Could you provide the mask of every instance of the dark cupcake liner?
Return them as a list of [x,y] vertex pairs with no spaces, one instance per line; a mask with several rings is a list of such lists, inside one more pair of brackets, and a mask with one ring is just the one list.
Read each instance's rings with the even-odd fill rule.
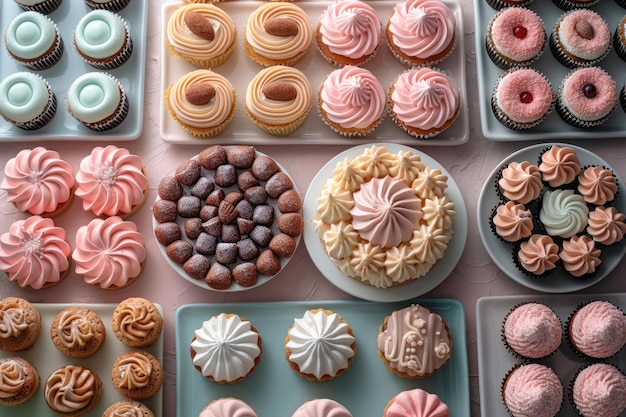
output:
[[625,8],[626,8],[626,0],[615,0],[616,4],[617,4],[622,7]]
[[114,114],[105,119],[104,120],[92,123],[88,123],[80,121],[83,125],[95,131],[107,131],[113,129],[124,121],[128,114],[129,108],[129,101],[126,93],[119,81],[115,79],[121,94],[120,103]]
[[[541,280],[555,273],[559,268],[561,262],[560,260],[555,264],[555,268],[545,271],[541,274],[536,274],[524,268],[521,264],[519,260],[518,253],[521,247],[521,244],[527,241],[528,238],[518,241],[513,247],[511,255],[513,262],[514,266],[521,272],[525,275],[530,278]],[[550,237],[554,239],[555,239],[551,236]]]
[[620,29],[623,25],[624,20],[621,20],[614,32],[612,40],[614,49],[617,55],[624,61],[626,61],[626,44],[622,42],[621,34]]
[[97,59],[88,57],[81,53],[78,54],[85,62],[97,69],[102,70],[110,70],[118,68],[128,61],[132,54],[133,50],[133,45],[128,26],[125,20],[121,19],[125,29],[126,35],[124,46],[121,50],[117,52],[115,56],[104,59]]
[[[549,47],[555,59],[563,65],[570,69],[595,66],[608,55],[611,49],[610,44],[609,46],[603,55],[593,60],[586,60],[581,58],[577,58],[568,53],[563,49],[562,45],[558,39],[556,33],[556,26],[549,38]],[[558,21],[556,25],[560,24]]]
[[[557,112],[563,121],[574,127],[584,129],[595,127],[604,124],[610,117],[614,112],[617,107],[617,103],[611,111],[605,116],[599,119],[591,121],[586,121],[578,118],[574,115],[571,112],[561,101],[561,99],[558,99],[555,107]],[[559,97],[561,93],[559,90]]]
[[563,10],[568,10],[588,8],[598,3],[601,0],[596,0],[588,2],[579,2],[575,0],[552,0],[555,5]]
[[622,108],[626,113],[626,85],[621,89],[619,99]]
[[545,51],[547,42],[544,42],[540,51],[531,59],[524,61],[515,61],[508,58],[499,53],[498,52],[493,45],[491,39],[491,29],[493,22],[498,14],[496,13],[488,24],[487,33],[485,44],[486,51],[489,57],[495,65],[504,70],[514,67],[528,67],[532,66]]
[[112,0],[106,3],[100,3],[88,0],[84,0],[85,4],[92,9],[98,9],[107,10],[113,12],[118,12],[125,8],[130,2],[130,0]]
[[529,5],[534,1],[532,0],[528,0],[516,2],[514,4],[504,0],[486,0],[486,3],[491,7],[496,10],[498,10],[509,7],[525,7]]
[[56,10],[61,4],[63,0],[45,0],[40,3],[32,6],[22,5],[24,4],[18,4],[21,9],[28,11],[35,11],[44,14],[48,14]]
[[46,85],[49,97],[49,101],[47,105],[42,113],[32,120],[25,122],[17,122],[9,119],[3,116],[4,119],[16,126],[22,129],[27,130],[36,130],[41,128],[47,125],[52,119],[56,113],[57,107],[57,100],[55,95],[47,81],[44,80]]
[[[578,174],[571,182],[555,186],[551,186],[548,182],[544,180],[542,174],[542,181],[547,190],[552,191],[559,189],[565,190],[568,189],[572,189],[576,190],[578,183]],[[552,146],[548,146],[541,150],[538,156],[537,165],[540,166],[542,162],[542,156],[552,148]],[[580,168],[582,172],[582,167],[580,167]]]

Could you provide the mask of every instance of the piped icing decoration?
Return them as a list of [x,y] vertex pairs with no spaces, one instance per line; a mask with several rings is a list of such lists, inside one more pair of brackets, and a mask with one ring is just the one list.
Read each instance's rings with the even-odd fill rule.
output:
[[577,190],[583,197],[586,202],[597,205],[602,205],[614,199],[618,191],[617,180],[612,171],[601,166],[593,166],[583,170],[578,177],[579,184]]
[[312,400],[306,402],[296,409],[296,410],[290,417],[321,417],[325,416],[330,417],[353,417],[349,410],[341,404],[334,400],[326,398],[321,398]]
[[578,119],[585,121],[596,121],[605,117],[611,113],[616,106],[618,99],[618,93],[616,83],[612,77],[600,67],[592,67],[588,68],[580,68],[572,71],[564,78],[560,88],[560,99],[565,107]]
[[118,214],[129,213],[133,208],[144,200],[144,193],[148,185],[148,180],[142,169],[142,162],[139,156],[133,155],[126,149],[117,147],[111,144],[105,147],[95,147],[89,155],[82,159],[79,170],[76,175],[77,188],[75,194],[83,200],[83,210],[92,211],[97,215],[112,216]]
[[142,234],[138,231],[136,224],[116,216],[105,219],[93,219],[88,225],[80,227],[76,234],[76,247],[72,253],[72,257],[76,265],[75,270],[78,275],[82,275],[88,284],[95,285],[105,289],[123,287],[139,275],[146,257],[145,241]]
[[596,242],[606,245],[610,245],[619,242],[623,239],[626,232],[626,225],[625,221],[626,217],[623,213],[618,212],[616,208],[612,207],[605,207],[599,206],[589,213],[588,224],[586,231]]
[[594,240],[587,236],[572,236],[570,240],[563,241],[562,249],[559,255],[566,270],[572,275],[576,277],[580,277],[589,274],[594,273],[602,262],[600,258],[601,250],[596,248]]
[[354,205],[350,211],[352,218],[352,226],[364,239],[384,248],[396,246],[401,242],[409,240],[412,235],[412,228],[422,219],[421,201],[409,187],[401,180],[387,176],[382,178],[375,178],[362,186],[359,191],[353,193]]
[[162,317],[154,304],[142,298],[137,297],[128,299],[124,302],[119,304],[114,311],[114,321],[113,325],[115,333],[117,327],[123,338],[132,341],[134,345],[139,347],[147,345],[146,340],[156,332],[160,332],[162,328]]
[[533,11],[522,7],[511,7],[504,9],[497,13],[491,21],[488,33],[489,38],[493,44],[492,48],[507,59],[512,63],[524,64],[528,61],[533,60],[542,53],[547,40],[547,37],[543,22],[540,16]]
[[518,253],[518,260],[522,268],[536,275],[541,275],[555,268],[557,263],[560,259],[558,254],[559,248],[554,242],[551,237],[546,235],[534,234],[528,240],[521,243]]
[[588,220],[589,208],[585,203],[582,196],[569,189],[559,189],[546,191],[543,197],[539,217],[547,233],[553,236],[558,236],[564,238],[569,238],[578,233],[582,232],[588,224]]
[[245,402],[239,399],[230,397],[220,398],[211,402],[205,407],[201,411],[197,417],[222,417],[226,416],[249,417],[257,417],[256,412]]
[[25,384],[25,380],[26,378],[22,367],[18,361],[9,359],[0,362],[0,399],[10,399],[19,395],[22,391]]
[[377,338],[378,349],[392,368],[412,378],[431,374],[445,364],[451,354],[452,342],[446,325],[441,316],[419,305],[415,304],[408,307],[394,311],[388,318]]
[[203,375],[212,378],[217,381],[234,382],[245,376],[252,370],[261,354],[260,337],[258,333],[254,331],[250,322],[236,315],[222,313],[203,322],[201,327],[194,332],[195,337],[191,344],[191,349],[195,354],[192,359],[194,366],[198,367]]
[[522,204],[526,204],[538,198],[543,187],[541,180],[541,175],[538,166],[527,161],[518,162],[512,161],[507,167],[503,169],[501,177],[497,182],[504,197]]
[[24,220],[17,220],[11,224],[9,231],[0,236],[0,269],[6,273],[10,281],[14,281],[21,287],[28,287],[36,289],[59,282],[64,273],[69,267],[70,244],[66,241],[65,229],[55,226],[53,219],[32,216]]
[[288,360],[297,365],[299,372],[308,375],[312,375],[319,380],[326,378],[334,378],[347,369],[355,354],[355,346],[356,340],[351,331],[349,324],[342,319],[339,315],[319,308],[318,310],[307,310],[301,318],[295,318],[292,327],[288,330],[285,348],[288,354]]
[[533,358],[542,358],[554,352],[559,346],[562,340],[562,325],[560,320],[553,310],[543,304],[530,302],[517,307],[507,315],[504,325],[504,334],[506,342],[510,348],[524,357]]
[[598,358],[607,358],[613,356],[623,347],[626,342],[626,317],[622,311],[615,305],[606,301],[594,301],[585,305],[576,311],[570,320],[569,327],[570,336],[573,344],[580,352],[591,357]]
[[495,103],[500,110],[509,118],[516,123],[533,123],[541,119],[552,110],[552,105],[554,101],[554,94],[550,83],[547,78],[535,70],[528,68],[518,68],[509,71],[502,76],[498,81],[497,87],[494,93]]
[[[47,17],[40,13],[33,11],[27,11],[19,14],[9,22],[4,35],[5,44],[8,52],[13,56],[21,60],[34,60],[47,54],[60,40],[57,40],[58,32],[57,26]],[[43,69],[50,66],[51,62],[49,64],[34,69]]]
[[574,406],[581,415],[588,416],[618,416],[626,407],[626,376],[619,370],[615,367],[609,364],[594,364],[585,368],[577,375],[572,389]]
[[420,129],[424,131],[443,127],[458,112],[459,94],[457,86],[454,80],[443,72],[427,67],[409,69],[400,74],[393,83],[390,95],[390,104],[392,108],[394,117],[401,121],[404,125]]
[[7,191],[7,201],[15,204],[18,209],[36,215],[54,212],[59,206],[70,199],[73,187],[75,182],[71,165],[65,161],[61,159],[58,152],[41,147],[22,150],[13,158],[8,161],[4,169],[4,177],[0,185],[3,190]]
[[[273,60],[286,61],[307,51],[313,37],[311,20],[305,11],[298,6],[291,3],[282,2],[278,3],[267,2],[251,12],[246,23],[245,40],[254,52]],[[275,33],[278,27],[281,33]],[[269,24],[271,32],[267,30]]]
[[29,325],[27,321],[27,315],[23,308],[18,303],[10,302],[8,300],[0,305],[0,338],[3,339],[16,338],[29,329]]
[[128,29],[124,20],[114,13],[106,10],[93,10],[82,17],[79,21],[74,32],[74,42],[79,53],[92,59],[105,59],[115,55],[124,48],[126,44],[132,42],[128,36]]
[[[37,74],[26,72],[18,72],[9,75],[0,82],[0,112],[5,119],[15,123],[19,127],[26,129],[35,129],[43,126],[43,119],[49,120],[56,111],[56,99],[50,89],[48,84],[42,77]],[[54,106],[48,106],[52,100]]]
[[578,176],[581,170],[580,162],[576,153],[572,148],[565,146],[562,147],[554,145],[541,155],[541,161],[539,168],[542,175],[542,179],[548,183],[552,187],[557,187],[566,184],[572,183]]
[[95,336],[92,327],[90,323],[83,314],[83,311],[69,309],[63,311],[59,319],[57,329],[56,329],[60,342],[69,349],[76,349],[85,347]]
[[346,66],[333,71],[327,76],[321,87],[320,96],[321,109],[330,121],[344,128],[371,129],[379,123],[385,109],[386,97],[385,91],[379,81],[369,70],[354,66]]
[[516,242],[531,235],[534,227],[532,213],[523,204],[519,204],[513,201],[509,201],[504,204],[499,205],[496,210],[496,213],[492,220],[498,235],[508,242]]
[[342,0],[328,6],[322,14],[319,21],[319,29],[322,43],[329,48],[330,52],[353,59],[357,59],[367,55],[373,54],[381,43],[381,34],[382,26],[377,13],[371,6],[360,0]]
[[152,366],[150,360],[150,358],[140,352],[136,352],[132,355],[128,355],[120,359],[117,363],[120,375],[120,386],[129,390],[141,389],[147,386],[150,382],[152,371]]
[[[261,70],[250,82],[245,93],[246,110],[257,120],[270,125],[281,125],[288,124],[308,114],[311,107],[313,94],[311,86],[305,74],[296,68],[282,65],[276,65]],[[286,90],[295,91],[295,97],[288,100],[281,94],[280,99],[269,97],[264,93],[268,85],[275,86],[270,89],[276,93],[275,85],[280,85]]]
[[505,380],[503,388],[503,399],[506,406],[512,416],[534,416],[551,417],[555,416],[560,409],[563,401],[563,387],[559,378],[553,370],[546,366],[541,364],[527,364],[515,368]]
[[81,410],[90,408],[94,401],[96,401],[99,397],[98,391],[101,383],[96,374],[88,369],[78,365],[69,365],[58,369],[49,376],[46,382],[44,392],[44,397],[48,405],[53,409],[63,413],[75,413]]
[[574,10],[567,13],[557,24],[556,31],[563,50],[567,55],[571,55],[584,60],[592,61],[603,57],[608,51],[611,45],[611,40],[612,34],[610,29],[602,16],[591,10]]
[[437,395],[418,388],[401,392],[394,397],[386,408],[385,413],[385,417],[404,417],[408,416],[423,417],[449,417],[450,415],[448,407]]

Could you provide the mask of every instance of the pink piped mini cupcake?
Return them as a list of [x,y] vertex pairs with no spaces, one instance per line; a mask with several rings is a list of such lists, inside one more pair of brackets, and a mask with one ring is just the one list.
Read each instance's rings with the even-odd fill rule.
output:
[[626,375],[613,365],[607,364],[599,363],[586,366],[577,373],[570,386],[570,399],[573,406],[578,414],[583,417],[596,417],[600,416],[604,417],[621,415],[626,408]]
[[494,114],[503,125],[513,130],[523,130],[532,128],[544,121],[553,110],[555,99],[555,94],[548,79],[536,70],[528,68],[513,68],[500,76],[492,92],[491,103]]
[[592,301],[577,308],[569,319],[567,326],[570,344],[583,358],[604,359],[612,357],[620,351],[626,343],[626,316],[619,307],[608,301]]
[[508,201],[505,203],[501,204],[496,208],[495,213],[492,218],[492,224],[494,232],[499,238],[506,242],[512,243],[517,242],[531,235],[534,227],[533,215],[525,206],[514,201]]
[[578,185],[577,190],[586,202],[595,205],[603,205],[614,200],[618,192],[618,186],[617,179],[612,171],[602,166],[600,165],[587,167],[583,170],[578,177]]
[[514,261],[517,267],[523,272],[532,277],[544,277],[555,270],[560,259],[558,252],[560,247],[555,243],[551,236],[542,234],[532,234],[530,238],[522,242],[517,250],[514,254]]
[[502,333],[505,345],[513,352],[523,358],[537,359],[546,357],[556,351],[561,343],[563,334],[561,321],[554,311],[544,304],[533,302],[529,302],[517,306],[507,314],[503,324]]
[[564,395],[563,383],[552,369],[545,365],[533,363],[517,366],[507,374],[502,385],[502,396],[504,404],[512,417],[532,416],[537,417],[553,417],[559,412],[562,406]]
[[547,36],[543,22],[540,16],[533,11],[522,7],[510,7],[501,10],[492,17],[487,28],[486,47],[488,55],[497,66],[503,69],[507,69],[516,66],[530,66],[543,54],[547,40]]
[[575,181],[581,171],[581,167],[579,159],[575,150],[569,147],[554,145],[541,154],[539,168],[542,176],[542,180],[547,183],[550,187],[559,187],[571,184]]
[[588,225],[586,231],[597,243],[608,246],[622,241],[626,232],[626,215],[620,212],[614,207],[607,207],[599,206],[589,213]]

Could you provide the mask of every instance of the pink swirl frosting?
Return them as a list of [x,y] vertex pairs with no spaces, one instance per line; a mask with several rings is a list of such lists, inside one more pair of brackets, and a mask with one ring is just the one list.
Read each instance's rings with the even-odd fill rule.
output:
[[503,389],[503,396],[505,404],[512,416],[554,417],[562,406],[563,396],[563,387],[560,380],[554,371],[545,365],[537,364],[527,364],[516,368],[506,379]]
[[343,127],[364,129],[378,123],[385,109],[386,97],[384,89],[378,80],[369,70],[354,66],[346,66],[330,73],[324,82],[320,93],[322,102],[321,106],[329,119]]
[[449,408],[437,395],[425,391],[421,389],[412,389],[414,390],[403,391],[395,396],[386,408],[385,417],[403,417],[407,416],[418,417],[450,417]]
[[393,43],[406,55],[423,59],[442,53],[450,44],[453,40],[455,31],[456,20],[450,9],[441,0],[407,0],[397,4],[388,23],[388,30],[391,34]]
[[257,415],[253,409],[246,403],[238,398],[226,397],[211,402],[199,413],[198,417],[221,417],[226,416],[249,417],[257,417]]
[[585,169],[578,177],[579,182],[578,189],[579,193],[583,196],[586,202],[598,205],[601,205],[613,200],[618,190],[616,178],[611,171],[601,166],[595,166]]
[[582,370],[576,377],[573,387],[573,400],[576,408],[579,414],[585,416],[597,416],[606,417],[619,415],[626,407],[626,376],[612,365],[606,364],[593,364]]
[[616,208],[612,207],[607,208],[600,206],[589,213],[587,232],[597,242],[608,245],[621,241],[626,233],[626,225],[625,221],[626,217],[623,213],[618,212]]
[[547,182],[551,187],[556,187],[573,182],[579,174],[581,170],[579,159],[575,151],[569,147],[561,147],[554,145],[547,151],[542,154],[539,169],[542,175],[543,180]]
[[60,156],[56,151],[48,150],[42,147],[22,150],[13,158],[8,161],[4,170],[5,176],[0,185],[1,188],[7,191],[7,201],[15,204],[19,210],[37,215],[54,212],[60,205],[68,201],[71,196],[71,190],[75,182],[70,164],[60,158]]
[[520,162],[511,162],[502,172],[502,176],[498,181],[502,194],[507,198],[522,204],[526,204],[538,198],[543,187],[541,180],[541,174],[537,165],[532,164],[526,161]]
[[83,159],[80,164],[80,168],[76,176],[77,188],[75,194],[83,200],[83,208],[87,211],[92,211],[98,216],[103,215],[110,216],[122,213],[129,213],[133,207],[141,203],[144,198],[144,192],[148,186],[148,180],[142,169],[142,162],[139,156],[133,155],[126,149],[117,147],[112,144],[105,147],[97,147],[92,150],[91,154]]
[[522,204],[515,203],[514,201],[509,201],[504,204],[497,207],[496,214],[493,219],[493,223],[496,229],[496,233],[506,241],[511,242],[516,242],[531,235],[534,226],[531,212]]
[[328,46],[331,52],[339,55],[346,56],[354,60],[373,53],[381,42],[381,23],[377,13],[371,6],[359,0],[343,0],[328,6],[320,18],[320,32],[323,43]]
[[531,358],[541,358],[550,354],[556,350],[561,343],[562,337],[562,326],[560,320],[553,310],[543,304],[530,302],[519,306],[512,311],[507,317],[504,324],[504,334],[507,344],[516,352],[523,356]]
[[393,113],[405,125],[424,130],[428,130],[442,127],[447,122],[452,119],[457,112],[459,105],[459,94],[455,81],[444,73],[428,67],[412,68],[400,74],[393,84],[390,100]]
[[84,277],[85,282],[105,288],[123,287],[131,280],[137,277],[140,273],[147,254],[144,239],[133,222],[126,221],[116,215],[105,219],[93,219],[88,225],[80,227],[76,234],[76,247],[71,256],[76,264],[76,273]]
[[558,245],[555,244],[550,236],[544,235],[534,234],[526,241],[521,244],[518,253],[518,259],[522,268],[536,275],[540,275],[555,268],[559,259],[558,250]]
[[291,417],[353,417],[349,410],[335,400],[324,398],[320,398],[308,401],[303,404],[293,413]]
[[573,316],[570,321],[569,330],[572,342],[576,348],[584,354],[596,358],[607,358],[613,356],[623,347],[626,342],[626,317],[622,311],[612,303],[605,301],[594,301],[580,308]]
[[602,262],[600,258],[601,251],[595,247],[595,242],[587,236],[572,236],[570,240],[563,241],[563,248],[559,255],[566,270],[572,275],[578,277],[595,272],[597,268]]
[[59,282],[63,274],[69,267],[70,246],[66,239],[66,234],[64,228],[56,227],[52,219],[32,216],[24,220],[17,220],[11,224],[9,231],[0,236],[0,270],[4,271],[10,280],[17,282],[20,287],[28,287],[36,289]]
[[353,194],[354,204],[350,211],[353,218],[352,223],[353,228],[358,231],[361,237],[376,245],[385,248],[396,246],[401,242],[409,240],[415,227],[422,217],[421,200],[415,193],[404,181],[387,176],[381,178],[374,178],[362,186],[360,190]]

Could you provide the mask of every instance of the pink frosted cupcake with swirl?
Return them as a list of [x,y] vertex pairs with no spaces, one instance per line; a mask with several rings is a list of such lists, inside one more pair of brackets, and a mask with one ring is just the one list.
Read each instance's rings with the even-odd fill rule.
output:
[[516,264],[520,270],[531,276],[542,277],[555,270],[560,259],[559,254],[559,246],[553,240],[551,236],[540,234],[532,234],[530,238],[522,242],[516,252],[514,259]]
[[550,187],[559,187],[573,183],[576,179],[581,171],[581,167],[579,159],[575,151],[571,148],[567,146],[562,146],[554,145],[541,154],[539,168],[543,181],[547,183]]
[[360,0],[342,0],[328,6],[321,16],[316,31],[316,39],[318,48],[324,58],[333,65],[361,65],[373,58],[378,50],[382,37],[382,25],[377,13],[371,6]]
[[554,311],[546,305],[535,302],[527,302],[513,308],[506,316],[502,328],[503,341],[509,350],[523,358],[537,359],[546,357],[556,351],[561,344],[563,334],[561,321]]
[[35,289],[47,288],[61,281],[69,269],[70,246],[66,239],[65,229],[55,226],[53,219],[38,216],[32,216],[24,220],[17,220],[11,224],[9,231],[0,236],[0,268],[7,276],[9,280],[17,283],[20,287]]
[[133,215],[143,204],[147,196],[148,182],[140,157],[132,154],[126,149],[111,145],[107,146],[94,148],[90,154],[82,159],[79,170],[76,175],[77,188],[74,194],[82,200],[84,211],[91,211],[98,216],[113,216],[118,215],[123,218],[127,218]]
[[497,236],[506,242],[512,243],[531,236],[534,226],[533,216],[531,211],[527,209],[524,205],[513,201],[508,201],[498,206],[492,219],[493,230]]
[[75,262],[75,272],[83,277],[86,283],[104,289],[117,289],[125,287],[135,281],[142,271],[146,258],[145,240],[133,222],[126,221],[116,215],[105,219],[94,219],[87,225],[79,228],[76,235],[76,247],[72,254],[72,258]]
[[604,359],[612,357],[620,351],[626,343],[626,316],[619,307],[608,301],[598,300],[592,301],[577,308],[571,316],[567,326],[570,346],[585,358]]
[[527,161],[520,161],[522,162],[513,161],[502,170],[497,179],[497,190],[500,195],[506,199],[514,201],[518,203],[525,204],[533,202],[540,197],[543,187],[540,171],[538,166]]
[[561,260],[566,271],[574,277],[584,277],[594,274],[598,269],[602,262],[601,257],[601,250],[597,248],[594,240],[587,235],[578,236],[574,235],[568,240],[563,241],[562,245],[562,249],[559,254]]
[[534,416],[539,417],[553,417],[559,412],[562,406],[564,395],[564,390],[562,382],[554,371],[546,365],[533,363],[517,366],[507,374],[502,385],[502,398],[507,409],[512,417]]
[[626,375],[616,367],[610,364],[606,364],[599,363],[585,366],[575,376],[571,383],[570,390],[570,400],[576,412],[582,417],[615,416],[621,415],[626,408]]
[[406,66],[427,65],[435,64],[446,58],[454,50],[456,43],[456,18],[448,6],[442,0],[405,0],[396,4],[388,20],[386,27],[386,35],[390,49],[395,57]]
[[386,92],[378,80],[369,70],[355,66],[347,66],[333,71],[323,81],[318,93],[318,103],[320,114],[327,125],[340,134],[347,137],[362,136],[374,130],[382,120],[386,105]]
[[626,232],[625,214],[617,211],[616,207],[607,207],[599,206],[589,213],[588,224],[586,231],[597,243],[609,246],[622,241]]
[[328,416],[339,417],[353,417],[351,412],[344,406],[338,402],[329,398],[316,398],[318,399],[309,400],[304,403],[293,413],[291,417],[324,417]]
[[7,201],[13,203],[20,211],[35,215],[41,215],[45,217],[56,217],[65,211],[69,206],[73,198],[73,189],[75,182],[71,165],[62,159],[58,152],[41,147],[37,147],[33,149],[24,149],[8,161],[4,169],[4,177],[1,183],[0,187],[7,192]]
[[592,166],[584,169],[578,177],[578,185],[577,190],[587,203],[598,205],[602,205],[614,200],[618,192],[618,188],[617,179],[612,171],[601,166]]
[[450,127],[458,117],[460,110],[460,101],[458,88],[455,80],[440,70],[428,67],[416,67],[401,73],[392,83],[388,91],[389,112],[394,122],[403,130],[411,136],[421,139],[427,139],[438,135]]
[[402,391],[391,398],[386,405],[383,412],[383,417],[398,417],[413,416],[436,417],[450,417],[448,405],[442,401],[438,395],[433,393],[428,392],[422,389],[417,388],[412,390]]

